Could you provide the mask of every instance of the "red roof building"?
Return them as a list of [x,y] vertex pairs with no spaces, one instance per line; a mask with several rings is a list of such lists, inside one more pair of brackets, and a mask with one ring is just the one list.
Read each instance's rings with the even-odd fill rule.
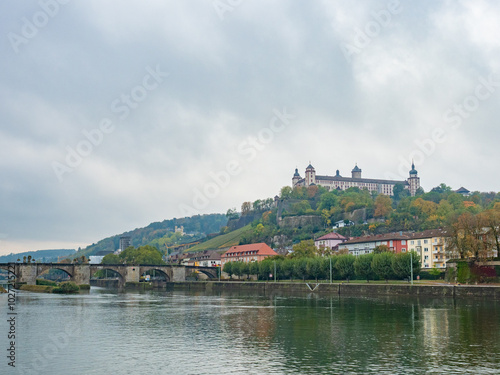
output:
[[251,244],[235,246],[232,247],[224,253],[221,257],[221,264],[223,267],[226,262],[240,261],[248,263],[249,262],[260,261],[268,257],[278,255],[275,251],[270,248],[267,244],[263,243],[257,243],[255,244]]

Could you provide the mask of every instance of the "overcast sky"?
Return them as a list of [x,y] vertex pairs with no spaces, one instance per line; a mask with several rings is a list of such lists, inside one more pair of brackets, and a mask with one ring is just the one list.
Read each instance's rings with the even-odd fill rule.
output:
[[349,174],[356,162],[363,171],[363,177],[406,179],[412,157],[426,192],[443,181],[455,189],[464,186],[470,190],[498,191],[500,67],[500,3],[496,1],[370,1],[268,1],[260,0],[180,1],[68,0],[17,1],[0,2],[0,246],[0,254],[37,249],[83,247],[106,237],[162,220],[199,213],[223,212],[244,202],[277,195],[281,187],[290,184],[295,167],[302,174],[310,161],[320,175]]

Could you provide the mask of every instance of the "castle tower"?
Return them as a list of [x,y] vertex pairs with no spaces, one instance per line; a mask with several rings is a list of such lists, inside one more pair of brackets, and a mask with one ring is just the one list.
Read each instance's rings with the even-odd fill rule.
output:
[[300,179],[301,181],[301,177],[299,173],[298,174],[298,170],[296,167],[295,172],[292,179],[292,187],[295,187],[297,184]]
[[362,170],[357,166],[357,162],[356,164],[352,171],[351,171],[353,180],[355,178],[360,179],[362,178],[361,175]]
[[312,184],[316,184],[316,176],[314,167],[313,167],[310,163],[306,169],[305,176],[305,186],[309,186]]
[[409,173],[409,175],[410,175],[408,179],[409,189],[411,196],[415,196],[417,191],[420,187],[420,178],[418,177],[418,173],[416,169],[415,168],[413,161],[412,162],[412,168]]

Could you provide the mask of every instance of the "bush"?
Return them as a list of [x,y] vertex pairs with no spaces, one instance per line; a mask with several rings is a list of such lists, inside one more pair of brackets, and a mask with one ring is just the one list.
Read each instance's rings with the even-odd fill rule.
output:
[[36,279],[36,285],[42,285],[53,286],[57,286],[57,283],[53,281],[42,279]]
[[53,289],[53,293],[78,293],[80,289],[76,283],[69,281],[67,282],[63,282],[59,284],[59,286]]
[[463,262],[457,262],[457,282],[462,283],[469,283],[471,274],[470,270],[469,263],[461,261]]

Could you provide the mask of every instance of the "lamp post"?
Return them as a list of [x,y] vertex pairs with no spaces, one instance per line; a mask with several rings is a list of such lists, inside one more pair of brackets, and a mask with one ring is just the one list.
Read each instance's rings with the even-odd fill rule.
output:
[[413,285],[413,267],[412,256],[412,252],[410,252],[410,258],[411,274],[411,285]]
[[329,259],[330,261],[330,283],[332,283],[332,260],[331,255]]
[[275,260],[273,261],[274,265],[274,282],[276,282],[276,262]]

